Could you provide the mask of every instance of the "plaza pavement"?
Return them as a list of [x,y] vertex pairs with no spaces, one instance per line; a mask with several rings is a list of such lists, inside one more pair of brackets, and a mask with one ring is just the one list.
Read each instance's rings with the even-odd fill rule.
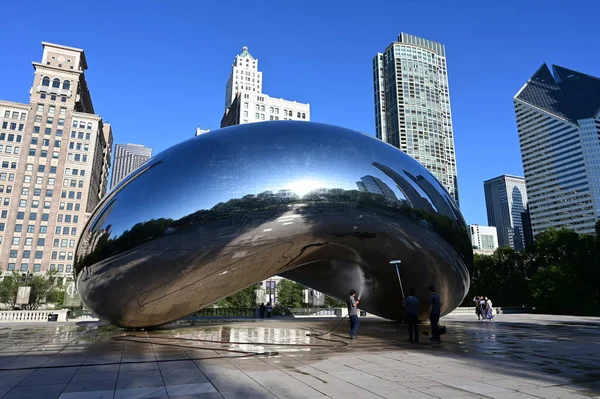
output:
[[586,318],[538,315],[499,315],[494,322],[477,321],[474,315],[448,316],[441,321],[449,328],[441,344],[432,343],[423,335],[419,345],[406,343],[405,325],[374,318],[363,319],[357,340],[346,340],[346,320],[332,334],[321,337],[307,336],[309,332],[329,330],[338,320],[314,319],[280,319],[201,322],[195,325],[173,324],[155,331],[125,331],[96,322],[76,323],[0,324],[0,398],[50,398],[71,399],[106,398],[378,398],[600,398],[600,318]]

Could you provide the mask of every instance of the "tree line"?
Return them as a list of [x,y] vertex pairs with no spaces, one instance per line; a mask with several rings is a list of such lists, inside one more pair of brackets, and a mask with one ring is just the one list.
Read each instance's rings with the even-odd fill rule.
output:
[[523,251],[517,251],[507,247],[498,248],[492,255],[475,255],[473,272],[470,290],[462,306],[472,306],[472,298],[477,295],[485,295],[493,300],[494,306],[513,307],[532,307],[539,313],[583,315],[600,315],[600,221],[596,226],[596,234],[579,234],[567,229],[549,229],[536,235],[534,244]]

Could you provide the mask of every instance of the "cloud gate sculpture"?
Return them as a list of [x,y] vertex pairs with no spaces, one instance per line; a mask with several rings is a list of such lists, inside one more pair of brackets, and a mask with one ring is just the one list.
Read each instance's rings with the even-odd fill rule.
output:
[[106,196],[94,211],[78,243],[75,266],[78,291],[84,303],[99,317],[119,326],[133,328],[158,326],[185,316],[273,275],[280,275],[344,301],[352,287],[361,293],[361,309],[388,319],[402,320],[403,316],[400,285],[392,261],[401,261],[399,269],[404,290],[414,288],[421,300],[421,317],[427,318],[427,286],[434,285],[442,298],[442,314],[447,314],[460,304],[468,290],[473,257],[466,225],[455,203],[437,180],[420,164],[399,150],[370,136],[342,128],[310,122],[279,121],[241,125],[210,132],[178,144],[157,155],[125,179]]

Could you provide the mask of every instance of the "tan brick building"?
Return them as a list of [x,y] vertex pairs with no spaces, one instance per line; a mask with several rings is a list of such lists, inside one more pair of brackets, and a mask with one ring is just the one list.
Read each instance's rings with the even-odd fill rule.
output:
[[92,211],[106,192],[113,138],[111,127],[95,114],[84,72],[87,68],[84,50],[43,42],[42,62],[33,62],[35,73],[28,104],[0,100],[0,268],[4,273],[16,270],[25,273],[42,273],[53,268],[66,277],[71,275],[77,240]]

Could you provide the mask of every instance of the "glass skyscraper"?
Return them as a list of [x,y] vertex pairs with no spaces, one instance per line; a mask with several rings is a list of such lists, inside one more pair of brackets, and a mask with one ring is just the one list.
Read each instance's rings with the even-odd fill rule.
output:
[[510,175],[503,175],[484,182],[484,188],[488,221],[488,225],[496,227],[497,231],[498,243],[501,247],[508,246],[517,250],[524,250],[526,246],[526,235],[524,223],[529,221],[523,221],[523,214],[527,209],[527,203],[528,201],[525,180],[524,178]]
[[551,71],[544,63],[513,98],[524,170],[527,187],[532,230],[534,235],[548,228],[568,228],[580,233],[592,233],[600,214],[600,79],[575,71],[553,65]]
[[397,41],[389,45],[384,53],[378,53],[373,60],[373,69],[376,133],[376,137],[400,149],[421,163],[440,181],[458,204],[458,190],[455,151],[450,104],[446,60],[445,45],[401,32]]

